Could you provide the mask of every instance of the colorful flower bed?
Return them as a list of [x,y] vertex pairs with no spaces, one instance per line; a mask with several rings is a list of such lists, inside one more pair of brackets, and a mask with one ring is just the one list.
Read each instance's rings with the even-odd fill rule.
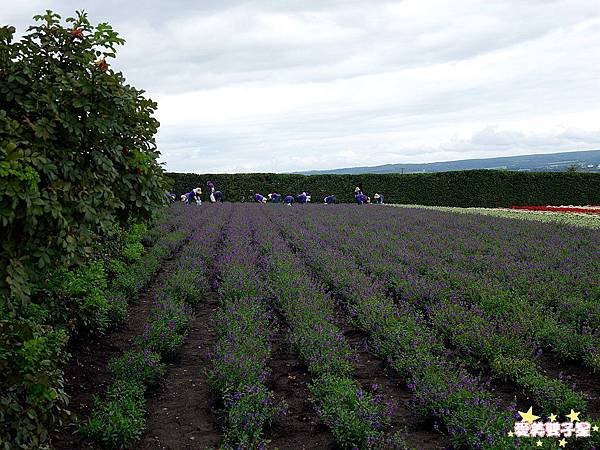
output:
[[533,211],[555,212],[568,213],[598,214],[600,214],[600,207],[594,206],[583,207],[567,206],[549,206],[510,206],[510,209]]
[[473,208],[451,207],[444,207],[417,205],[392,205],[403,208],[426,209],[436,210],[464,214],[473,214],[497,217],[502,218],[524,220],[559,224],[590,228],[600,228],[600,218],[592,214],[579,214],[575,213],[567,214],[555,214],[550,212],[503,209],[501,208]]

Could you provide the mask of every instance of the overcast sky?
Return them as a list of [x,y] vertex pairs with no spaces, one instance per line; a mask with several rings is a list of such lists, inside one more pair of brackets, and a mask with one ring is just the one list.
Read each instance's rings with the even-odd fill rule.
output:
[[394,1],[261,0],[253,1],[217,0],[76,1],[0,0],[0,23],[15,25],[21,33],[32,22],[31,17],[49,8],[66,17],[76,9],[85,9],[93,22],[109,21],[128,43],[120,49],[113,66],[124,73],[129,82],[158,102],[161,125],[157,141],[168,171],[215,172],[294,171],[392,163],[412,163],[600,148],[600,0],[416,0]]

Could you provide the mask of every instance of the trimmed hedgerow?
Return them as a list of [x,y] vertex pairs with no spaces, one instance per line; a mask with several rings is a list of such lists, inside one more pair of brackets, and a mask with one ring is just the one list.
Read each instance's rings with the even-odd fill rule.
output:
[[312,175],[259,173],[247,174],[210,174],[168,173],[174,184],[174,191],[178,194],[188,192],[191,188],[211,180],[224,191],[229,201],[250,201],[251,192],[256,191],[264,193],[275,192],[294,195],[308,190],[313,196],[312,201],[321,203],[326,195],[334,194],[339,202],[354,202],[354,187],[359,186],[369,195],[379,192],[384,194],[386,203],[473,207],[505,207],[513,205],[523,205],[600,204],[600,174],[568,172],[522,172],[487,170],[471,170],[447,172],[410,174]]

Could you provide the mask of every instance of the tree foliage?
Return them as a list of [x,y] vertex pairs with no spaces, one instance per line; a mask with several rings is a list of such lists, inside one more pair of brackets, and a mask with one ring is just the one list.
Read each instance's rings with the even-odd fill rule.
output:
[[159,125],[153,115],[158,105],[143,96],[144,92],[126,84],[123,74],[113,70],[108,61],[116,56],[116,47],[125,43],[109,24],[103,23],[93,26],[82,11],[62,22],[59,15],[49,11],[35,18],[36,22],[18,42],[14,40],[15,28],[6,26],[0,29],[0,297],[26,301],[31,293],[32,286],[49,268],[78,261],[89,251],[93,239],[104,234],[116,225],[148,217],[163,200],[163,169],[157,161],[158,155],[154,137]]

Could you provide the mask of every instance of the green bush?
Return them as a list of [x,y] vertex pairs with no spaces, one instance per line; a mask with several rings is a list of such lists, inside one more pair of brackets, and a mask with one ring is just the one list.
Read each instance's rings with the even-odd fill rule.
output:
[[144,246],[139,241],[134,243],[127,243],[124,248],[123,253],[124,258],[129,262],[134,262],[140,260],[144,251]]
[[[107,280],[124,268],[112,264],[107,275],[103,263],[111,258],[123,259],[123,228],[132,223],[150,219],[163,202],[163,170],[159,164],[154,138],[158,125],[153,116],[157,104],[143,97],[142,92],[125,83],[123,75],[112,70],[105,59],[115,57],[115,47],[125,42],[106,23],[93,26],[82,12],[62,23],[58,15],[48,11],[18,40],[14,41],[15,29],[8,26],[0,27],[0,237],[0,397],[0,443],[26,449],[47,447],[48,429],[60,424],[67,401],[63,388],[63,366],[67,359],[65,348],[69,331],[103,331],[114,318],[124,318],[124,295],[107,295]],[[133,245],[128,256],[136,257],[144,228],[135,225],[125,238]]]
[[265,195],[270,192],[295,195],[303,191],[310,191],[313,203],[321,203],[326,195],[334,194],[340,202],[354,202],[354,188],[359,185],[370,197],[376,192],[383,193],[386,203],[416,204],[444,206],[481,207],[504,207],[512,205],[537,205],[600,204],[600,174],[556,172],[521,172],[486,170],[473,170],[433,173],[405,174],[313,175],[258,173],[250,174],[211,174],[167,173],[168,177],[173,181],[174,192],[179,195],[187,192],[192,188],[212,180],[224,193],[227,201],[250,201],[251,192],[255,190]]
[[96,405],[92,414],[88,420],[80,426],[79,432],[86,438],[110,448],[119,448],[128,447],[141,437],[145,426],[145,408],[144,387],[139,382],[117,381],[108,388],[106,401],[102,402],[97,398],[95,402]]
[[168,320],[157,320],[147,323],[142,336],[136,338],[136,342],[141,348],[150,350],[157,353],[166,358],[174,355],[183,343],[186,334],[181,334],[176,330],[177,325],[174,321]]
[[67,356],[65,349],[67,335],[64,330],[41,325],[31,321],[9,319],[0,321],[0,386],[0,448],[4,448],[1,443],[8,444],[10,448],[29,448],[34,449],[43,448],[47,438],[47,431],[41,424],[60,424],[65,417],[65,409],[69,400],[63,389],[64,382],[62,364]]
[[60,269],[52,275],[47,285],[46,298],[39,299],[51,310],[52,316],[51,322],[55,324],[62,324],[74,321],[70,327],[90,333],[106,331],[110,323],[109,313],[110,305],[106,297],[107,281],[103,263],[99,260],[81,266],[73,270]]
[[151,387],[157,385],[166,372],[166,365],[162,363],[158,354],[147,351],[139,351],[135,350],[126,352],[120,356],[112,359],[109,364],[109,368],[115,379],[125,381],[137,382],[147,387]]
[[153,116],[157,104],[143,96],[143,92],[127,84],[122,73],[113,71],[105,59],[117,56],[115,48],[125,42],[107,23],[92,25],[84,13],[79,13],[62,25],[59,15],[49,12],[34,18],[37,22],[18,41],[14,41],[15,27],[0,27],[0,219],[2,240],[0,248],[0,294],[9,295],[20,301],[30,296],[32,283],[43,278],[47,269],[66,265],[89,253],[95,237],[109,234],[116,224],[126,225],[131,219],[148,219],[156,207],[164,203],[163,170],[159,163],[154,136],[159,124]]

